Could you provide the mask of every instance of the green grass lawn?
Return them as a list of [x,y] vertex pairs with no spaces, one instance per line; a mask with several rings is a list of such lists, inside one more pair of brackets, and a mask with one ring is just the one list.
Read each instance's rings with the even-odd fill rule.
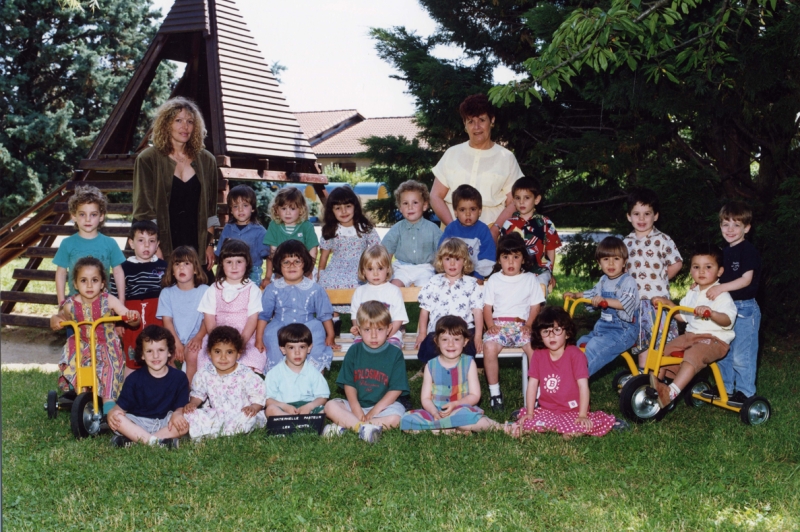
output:
[[[71,436],[67,414],[49,421],[42,407],[47,390],[55,387],[56,374],[2,372],[3,525],[9,530],[351,530],[543,530],[564,529],[607,530],[800,530],[800,441],[797,430],[800,414],[794,367],[798,351],[769,346],[759,373],[759,391],[773,402],[773,418],[763,426],[747,427],[733,413],[710,407],[691,409],[682,404],[661,422],[636,426],[628,432],[566,442],[553,434],[528,436],[517,442],[501,434],[482,434],[466,437],[387,433],[377,445],[368,446],[351,433],[332,441],[310,436],[271,439],[262,432],[186,445],[175,451],[138,446],[128,449],[111,448],[108,436],[78,441]],[[616,365],[591,382],[593,408],[619,414],[617,395],[610,390],[611,375],[621,366]],[[511,408],[521,405],[518,363],[505,361],[500,378]],[[413,404],[418,405],[420,378],[412,383]],[[339,367],[335,364],[328,381],[334,383]],[[409,377],[417,371],[418,364],[408,363]]]

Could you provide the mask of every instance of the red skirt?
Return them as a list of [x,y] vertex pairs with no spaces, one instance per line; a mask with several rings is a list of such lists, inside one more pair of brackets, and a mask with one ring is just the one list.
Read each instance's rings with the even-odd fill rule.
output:
[[123,348],[126,358],[126,366],[131,369],[139,369],[141,366],[135,362],[135,353],[136,341],[143,328],[148,325],[153,325],[164,326],[161,319],[156,318],[158,303],[158,298],[151,298],[140,300],[127,300],[124,305],[130,310],[134,310],[139,312],[141,316],[140,325],[135,328],[123,324],[125,330],[122,338]]

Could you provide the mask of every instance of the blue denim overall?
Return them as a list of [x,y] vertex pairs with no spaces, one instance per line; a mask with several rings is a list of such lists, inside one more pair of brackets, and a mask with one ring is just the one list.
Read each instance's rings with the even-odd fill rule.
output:
[[[577,343],[579,347],[586,342],[585,354],[587,359],[589,375],[591,376],[632,346],[638,338],[639,328],[637,324],[638,316],[638,306],[632,323],[620,320],[617,309],[608,308],[602,311],[601,316],[596,323],[592,332],[580,338]],[[617,291],[622,280],[620,275],[620,280],[615,287],[615,291],[605,291],[601,292],[602,297],[608,299],[618,299]]]

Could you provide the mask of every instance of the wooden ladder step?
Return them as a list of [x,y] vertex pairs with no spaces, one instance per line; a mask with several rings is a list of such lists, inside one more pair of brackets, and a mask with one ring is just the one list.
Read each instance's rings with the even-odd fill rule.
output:
[[27,327],[46,328],[50,328],[50,318],[45,316],[8,313],[2,313],[0,316],[0,324],[4,325],[23,326]]
[[12,275],[12,278],[17,280],[44,281],[55,282],[55,271],[51,270],[25,269],[15,269]]
[[[43,224],[40,228],[40,235],[61,235],[68,236],[76,233],[78,229],[74,226],[47,224]],[[105,226],[100,228],[100,233],[112,237],[127,237],[130,230],[129,226]]]
[[[29,258],[54,258],[58,248],[54,247],[29,247],[23,254],[24,257]],[[125,249],[122,253],[127,257],[133,256],[134,253],[133,250]]]
[[71,181],[67,183],[67,190],[73,190],[77,187],[89,185],[96,187],[102,191],[107,192],[115,192],[120,191],[133,192],[133,180],[119,180],[117,181]]
[[10,291],[2,291],[0,294],[0,300],[5,301],[11,301],[21,303],[29,303],[51,305],[58,306],[57,296],[53,294],[44,294]]
[[[114,214],[131,215],[133,211],[133,205],[130,203],[110,203],[107,207],[107,214]],[[68,203],[66,202],[59,202],[54,204],[54,211],[59,214],[69,214]]]

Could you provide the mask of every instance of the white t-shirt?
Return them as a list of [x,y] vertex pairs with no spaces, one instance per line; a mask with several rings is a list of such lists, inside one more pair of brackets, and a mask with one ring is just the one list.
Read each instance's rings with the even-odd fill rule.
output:
[[[261,312],[262,311],[261,296],[261,292],[258,286],[251,282],[244,284],[232,285],[226,281],[222,281],[222,297],[224,301],[231,302],[237,297],[242,290],[249,290],[249,298],[247,312],[248,317]],[[205,293],[202,298],[197,310],[205,314],[216,315],[216,301],[219,285],[215,282]]]
[[511,276],[506,276],[501,271],[490,276],[484,286],[484,304],[493,306],[492,318],[519,318],[525,320],[529,317],[531,307],[546,301],[540,283],[536,274],[526,272]]
[[481,193],[483,209],[479,219],[488,225],[495,222],[505,207],[505,202],[512,189],[513,183],[524,175],[513,153],[496,143],[488,150],[473,149],[467,142],[449,148],[431,171],[434,175],[448,190],[444,200],[453,215],[452,194],[457,187],[463,184],[471,185]]
[[[730,345],[735,337],[733,328],[738,312],[736,305],[728,292],[720,293],[713,302],[707,296],[707,289],[701,292],[698,287],[694,287],[680,301],[680,305],[689,307],[706,306],[710,307],[712,311],[724,313],[730,318],[730,325],[723,327],[708,319],[703,319],[691,313],[681,311],[681,315],[687,323],[686,332],[698,334],[710,334]],[[711,286],[717,286],[718,282]]]
[[[402,321],[403,325],[409,322],[401,290],[396,286],[388,282],[377,286],[369,284],[360,285],[354,291],[351,303],[352,321],[355,326],[356,322],[356,316],[358,309],[363,302],[375,300],[383,303],[387,306],[393,321]],[[393,335],[401,341],[403,340],[402,332],[399,331]]]

